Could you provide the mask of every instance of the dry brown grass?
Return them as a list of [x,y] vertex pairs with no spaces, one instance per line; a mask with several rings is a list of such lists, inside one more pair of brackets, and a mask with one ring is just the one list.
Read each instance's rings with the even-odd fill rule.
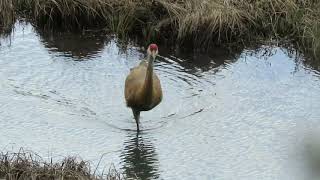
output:
[[15,20],[15,13],[13,4],[13,0],[1,0],[0,3],[0,33],[3,33],[10,32],[12,28],[13,24],[13,23]]
[[57,162],[53,163],[51,158],[51,162],[46,162],[39,156],[33,152],[25,151],[22,148],[19,152],[15,153],[0,153],[0,179],[3,178],[10,180],[46,180],[50,179],[55,180],[59,179],[72,180],[121,180],[126,178],[123,175],[116,171],[115,168],[110,168],[108,173],[103,175],[97,175],[91,172],[89,163],[78,158],[74,157],[70,157],[64,158],[61,162]]
[[[294,40],[300,43],[305,49],[313,51],[315,55],[320,53],[320,22],[320,1],[312,0],[151,0],[34,0],[1,0],[0,5],[1,11],[0,16],[7,18],[2,24],[9,24],[14,21],[13,15],[17,14],[21,17],[26,17],[36,25],[41,27],[73,29],[82,29],[90,27],[95,27],[104,28],[108,31],[117,35],[121,38],[131,35],[142,37],[146,44],[150,41],[161,41],[179,43],[194,43],[195,45],[204,47],[209,44],[221,44],[233,42],[250,41],[262,38],[284,38]],[[14,7],[10,9],[4,7]]]

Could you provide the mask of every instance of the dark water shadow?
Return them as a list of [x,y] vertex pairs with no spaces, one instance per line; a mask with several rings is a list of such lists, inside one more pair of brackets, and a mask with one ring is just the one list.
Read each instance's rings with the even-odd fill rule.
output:
[[[311,69],[318,71],[320,71],[320,61],[312,56],[312,54],[307,54],[306,52],[296,49],[302,49],[289,42],[283,41],[278,42],[263,42],[247,44],[239,44],[231,46],[226,45],[224,46],[211,47],[205,50],[200,50],[193,48],[186,48],[182,46],[181,47],[177,45],[167,46],[159,44],[160,51],[160,55],[168,58],[176,62],[184,68],[186,73],[195,74],[201,74],[198,72],[206,72],[223,65],[234,62],[239,58],[243,51],[248,49],[253,50],[261,50],[261,45],[268,45],[263,47],[265,48],[273,44],[279,47],[284,47],[287,51],[289,56],[297,57],[297,64],[302,64]],[[64,56],[71,57],[75,60],[85,60],[98,55],[111,40],[115,40],[114,36],[108,34],[104,31],[100,29],[83,30],[82,32],[69,32],[60,30],[60,31],[49,30],[37,27],[31,23],[22,20],[17,22],[7,31],[0,31],[0,40],[10,36],[14,31],[15,27],[22,26],[33,26],[35,32],[39,35],[44,46],[47,48],[49,52],[60,53]],[[119,49],[119,53],[126,53],[127,49],[131,47],[143,47],[142,43],[135,43],[135,41],[141,42],[141,40],[133,40],[125,43],[116,43]],[[142,51],[145,55],[145,46]],[[167,61],[163,59],[159,61]]]
[[41,40],[43,44],[48,50],[50,52],[58,53],[62,53],[62,55],[67,57],[71,57],[75,60],[83,60],[87,58],[94,57],[101,52],[104,48],[106,43],[110,41],[111,37],[104,34],[106,33],[93,31],[73,32],[48,31],[44,30],[35,28],[36,32],[40,35]]
[[122,161],[123,167],[124,172],[128,178],[135,178],[145,180],[151,179],[155,179],[159,178],[159,171],[158,169],[159,165],[159,161],[157,158],[157,154],[154,146],[150,139],[144,137],[145,134],[141,133],[133,132],[128,132],[128,139],[124,143],[124,148],[122,152],[120,157]]
[[296,59],[296,64],[299,65],[297,64],[302,64],[307,68],[311,69],[312,70],[320,76],[320,63],[319,59],[315,59],[307,55],[302,56],[305,58],[300,58]]
[[[226,64],[234,62],[238,59],[245,47],[240,47],[236,49],[231,49],[227,47],[212,47],[208,50],[204,52],[203,51],[199,51],[188,49],[182,49],[178,48],[172,49],[160,46],[160,53],[162,57],[167,58],[174,61],[184,68],[185,72],[192,74],[198,74],[202,72],[206,72],[218,67],[223,66]],[[166,61],[165,59],[161,61]]]
[[[193,76],[201,77],[203,72],[215,72],[220,68],[237,61],[241,55],[242,57],[244,52],[249,50],[250,54],[246,53],[245,55],[250,55],[259,54],[259,56],[269,57],[273,55],[275,47],[283,48],[289,57],[295,57],[297,69],[301,63],[308,68],[315,71],[318,75],[320,70],[320,65],[319,61],[306,53],[298,50],[299,48],[292,44],[285,41],[275,42],[263,42],[248,44],[239,44],[236,46],[222,46],[212,46],[206,50],[192,49],[183,47],[159,45],[160,53],[161,57],[157,59],[164,63],[171,64],[172,62],[176,63],[180,66],[182,71]],[[115,41],[117,45],[120,54],[126,54],[130,48],[138,48],[141,53],[145,54],[145,47],[144,47],[132,40],[125,43],[122,43],[113,36],[108,34],[104,31],[100,30],[90,30],[79,32],[51,31],[34,26],[35,31],[40,37],[43,44],[49,52],[57,53],[66,57],[70,57],[74,60],[81,60],[94,59],[106,46],[110,41]],[[260,52],[264,50],[264,54]]]

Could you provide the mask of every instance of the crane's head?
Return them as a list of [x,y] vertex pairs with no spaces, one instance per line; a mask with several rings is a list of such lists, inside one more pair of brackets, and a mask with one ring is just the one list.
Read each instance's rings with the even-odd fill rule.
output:
[[152,56],[153,58],[154,60],[158,54],[158,46],[155,44],[150,44],[147,50],[148,55]]

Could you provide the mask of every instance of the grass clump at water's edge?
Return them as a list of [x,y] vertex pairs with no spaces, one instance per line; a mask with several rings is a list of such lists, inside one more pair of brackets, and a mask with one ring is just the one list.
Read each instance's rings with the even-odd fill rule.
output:
[[60,162],[53,163],[51,158],[51,162],[45,162],[41,157],[36,154],[32,152],[24,151],[22,148],[19,152],[15,153],[0,153],[0,179],[3,178],[12,180],[25,179],[45,180],[50,179],[82,180],[121,180],[126,178],[123,175],[115,170],[115,168],[110,168],[108,173],[103,175],[97,175],[91,172],[89,163],[75,157],[69,157],[65,158]]
[[320,1],[314,0],[199,0],[89,0],[2,0],[0,4],[0,14],[2,26],[7,26],[13,23],[17,16],[26,18],[37,26],[50,28],[57,27],[62,27],[68,29],[84,29],[90,27],[101,27],[112,33],[116,34],[121,38],[131,35],[137,35],[143,38],[146,45],[151,41],[156,41],[193,44],[197,47],[204,47],[211,44],[217,44],[247,42],[254,41],[258,39],[283,38],[292,40],[299,43],[302,48],[306,50],[311,51],[316,55],[320,54]]
[[13,25],[14,22],[16,17],[14,13],[15,13],[14,7],[13,5],[13,1],[11,0],[1,0],[0,3],[0,33],[2,34],[8,34],[11,32]]

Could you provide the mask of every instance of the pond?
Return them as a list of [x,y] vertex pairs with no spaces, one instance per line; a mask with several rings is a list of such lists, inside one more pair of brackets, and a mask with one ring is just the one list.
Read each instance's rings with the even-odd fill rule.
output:
[[255,50],[244,49],[238,52],[231,52],[222,48],[214,48],[205,53],[175,51],[159,46],[160,55],[155,62],[155,70],[161,81],[164,97],[160,105],[152,110],[141,114],[141,133],[135,133],[136,126],[130,109],[126,107],[124,97],[124,82],[129,70],[145,57],[145,50],[133,43],[124,48],[115,39],[100,32],[87,32],[79,34],[63,33],[44,33],[28,24],[17,24],[11,36],[0,40],[0,114],[0,150],[5,151],[16,151],[21,147],[36,152],[42,156],[58,159],[64,156],[74,155],[90,161],[96,166],[101,158],[99,168],[100,172],[106,167],[114,166],[132,177],[136,176],[145,179],[219,179],[256,180],[279,179],[284,180],[301,179],[304,175],[304,164],[299,150],[305,131],[320,125],[320,66],[315,63],[310,63],[301,56],[287,49],[275,46],[262,45]]

